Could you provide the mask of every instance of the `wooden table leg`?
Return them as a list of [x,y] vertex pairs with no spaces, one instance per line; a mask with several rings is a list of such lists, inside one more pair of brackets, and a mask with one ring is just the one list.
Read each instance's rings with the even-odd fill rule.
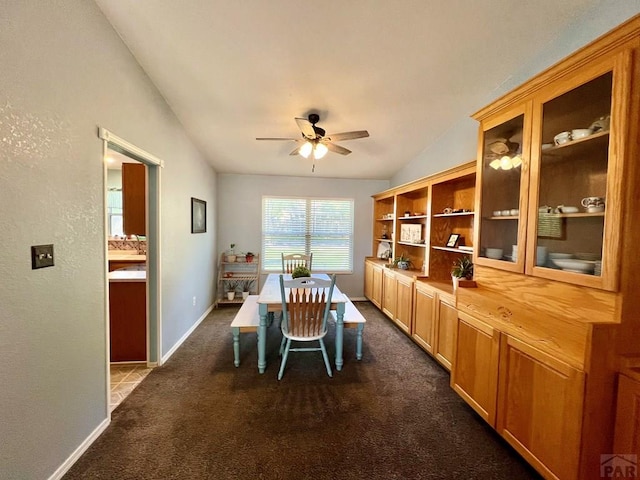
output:
[[341,302],[336,305],[336,331],[335,346],[336,348],[335,357],[336,368],[339,372],[342,368],[343,364],[343,343],[344,325],[344,321],[345,303]]
[[260,374],[264,373],[266,366],[266,339],[268,320],[268,304],[259,304],[260,324],[257,331],[258,355],[258,369]]
[[365,324],[360,322],[357,326],[356,352],[356,359],[361,361],[362,357],[363,334],[363,332]]

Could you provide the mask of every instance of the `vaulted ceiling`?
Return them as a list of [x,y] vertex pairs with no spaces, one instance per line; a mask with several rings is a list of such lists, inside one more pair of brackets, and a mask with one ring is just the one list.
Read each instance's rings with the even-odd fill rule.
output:
[[[218,172],[230,173],[388,179],[440,137],[457,122],[485,104],[487,97],[531,59],[535,59],[583,9],[592,7],[598,0],[538,0],[529,2],[508,0],[326,0],[322,2],[302,2],[295,0],[195,0],[181,1],[133,0],[95,0],[172,109],[202,153]],[[315,173],[311,173],[311,161],[289,154],[296,146],[295,142],[255,141],[256,137],[300,137],[294,117],[305,117],[312,112],[320,114],[319,125],[329,133],[367,129],[371,137],[337,142],[354,153],[344,156],[331,152],[316,163]]]

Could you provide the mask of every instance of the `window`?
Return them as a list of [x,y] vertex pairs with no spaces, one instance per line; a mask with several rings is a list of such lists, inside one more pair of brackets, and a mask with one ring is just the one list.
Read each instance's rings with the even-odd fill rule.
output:
[[107,208],[109,232],[109,236],[124,236],[123,225],[122,191],[118,188],[110,188],[107,194]]
[[353,273],[353,231],[354,203],[353,199],[335,199],[280,197],[264,196],[263,201],[262,251],[263,272],[282,272],[281,254],[313,254],[312,270],[330,273]]

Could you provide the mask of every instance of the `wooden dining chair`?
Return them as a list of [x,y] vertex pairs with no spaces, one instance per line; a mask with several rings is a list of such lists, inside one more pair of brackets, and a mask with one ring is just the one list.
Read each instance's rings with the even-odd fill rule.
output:
[[[281,347],[282,360],[278,376],[278,381],[282,378],[287,361],[289,352],[300,352],[321,351],[323,356],[328,375],[332,378],[332,372],[328,356],[323,339],[327,332],[327,323],[330,312],[331,300],[335,284],[335,275],[331,276],[330,280],[307,277],[301,277],[291,280],[284,280],[283,275],[279,275],[282,304],[282,312],[281,329],[283,336]],[[292,342],[315,342],[319,342],[319,347],[291,347]]]
[[312,269],[312,260],[313,252],[308,255],[296,254],[290,254],[286,255],[282,252],[282,273],[292,273],[295,268],[299,266],[304,266],[311,271]]

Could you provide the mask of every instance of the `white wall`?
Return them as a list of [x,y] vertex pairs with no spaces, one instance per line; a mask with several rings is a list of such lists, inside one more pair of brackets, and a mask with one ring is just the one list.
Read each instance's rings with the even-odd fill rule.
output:
[[258,254],[261,250],[262,218],[262,195],[275,195],[309,197],[334,197],[354,199],[354,273],[350,275],[338,275],[336,280],[340,289],[351,298],[364,297],[364,257],[372,255],[372,226],[373,202],[371,195],[387,189],[389,185],[388,181],[372,180],[354,180],[313,177],[293,177],[219,174],[218,201],[219,226],[218,231],[218,255],[228,248],[231,243],[235,243],[237,251],[251,251]]
[[[93,2],[84,0],[42,2],[9,0],[0,3],[0,228],[2,243],[0,250],[0,478],[43,479],[51,476],[108,416],[106,384],[107,342],[105,335],[105,278],[102,143],[96,135],[99,125],[165,161],[162,177],[162,226],[163,354],[175,344],[212,303],[215,271],[216,174],[199,155],[166,104]],[[208,201],[208,234],[190,235],[190,196]],[[31,271],[30,245],[55,244],[55,267]],[[193,295],[198,297],[198,306],[192,307]]]
[[[468,113],[470,115],[559,61],[640,12],[640,0],[604,0],[597,3],[593,8],[580,12],[575,12],[575,19],[570,28],[558,33],[555,38],[550,39],[538,58],[523,65],[521,70],[512,74],[510,78],[493,91],[489,92],[474,105],[469,105]],[[441,136],[437,142],[429,146],[411,162],[393,176],[390,183],[394,186],[400,185],[420,177],[435,173],[459,164],[474,160],[476,156],[478,126],[477,122],[469,117],[462,117]],[[496,52],[496,58],[498,62],[500,52]]]

